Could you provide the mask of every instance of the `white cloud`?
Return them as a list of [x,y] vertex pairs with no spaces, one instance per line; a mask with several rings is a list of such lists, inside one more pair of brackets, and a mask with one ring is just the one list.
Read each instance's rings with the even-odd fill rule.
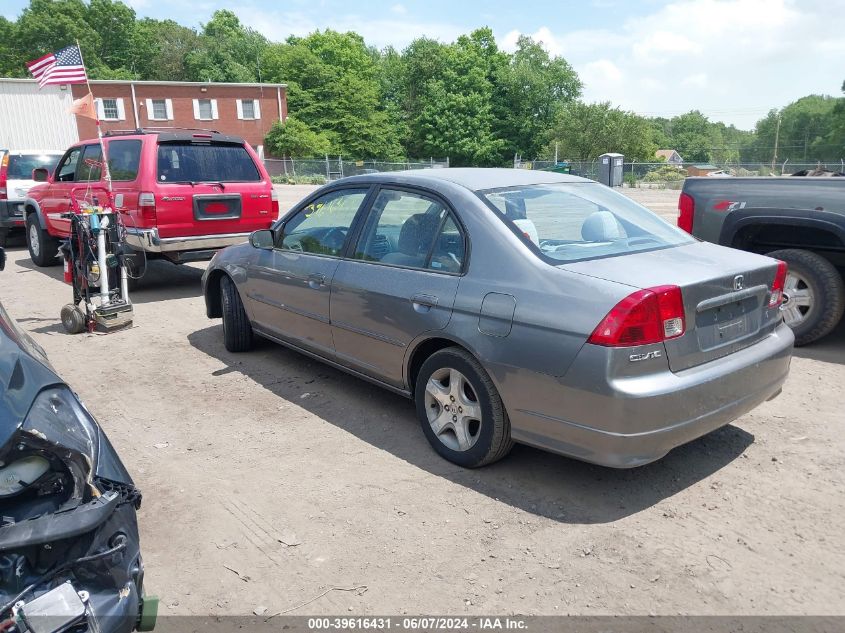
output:
[[[696,108],[717,119],[749,128],[773,106],[781,106],[809,93],[838,94],[843,78],[841,58],[845,52],[845,12],[826,5],[795,0],[675,0],[649,13],[609,28],[555,33],[541,26],[531,36],[543,40],[550,52],[563,55],[575,67],[585,84],[584,98],[589,101],[608,101],[645,114],[673,115]],[[505,36],[502,43],[514,46],[520,32],[512,31]]]
[[392,13],[399,15],[404,15],[408,13],[407,8],[402,4],[398,3],[393,5],[390,9]]

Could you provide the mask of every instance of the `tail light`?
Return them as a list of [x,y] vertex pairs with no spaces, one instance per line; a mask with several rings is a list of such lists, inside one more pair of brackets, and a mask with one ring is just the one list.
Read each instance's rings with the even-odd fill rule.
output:
[[679,212],[677,223],[678,227],[691,234],[693,229],[693,225],[695,209],[694,199],[688,193],[681,193],[680,195],[678,204]]
[[768,306],[772,308],[779,306],[783,299],[783,294],[787,272],[787,264],[782,261],[778,261],[777,271],[772,285],[770,298]]
[[279,197],[277,191],[273,187],[271,195],[271,207],[274,220],[279,217]]
[[683,301],[681,290],[678,286],[668,285],[636,291],[618,303],[604,318],[596,328],[588,340],[591,344],[613,347],[624,347],[658,343],[681,336],[685,331],[685,323]]
[[146,226],[155,226],[157,222],[156,202],[154,193],[148,192],[140,192],[138,200],[138,208],[141,221]]
[[0,200],[3,200],[7,199],[7,177],[9,158],[9,154],[5,153],[0,161]]

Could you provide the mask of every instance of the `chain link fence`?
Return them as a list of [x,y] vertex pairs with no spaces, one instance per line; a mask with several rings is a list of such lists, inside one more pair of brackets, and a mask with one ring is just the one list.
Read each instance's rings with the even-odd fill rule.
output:
[[[765,177],[787,175],[818,170],[845,173],[845,159],[839,162],[826,162],[820,161],[801,163],[788,163],[776,164],[773,169],[771,163],[729,163],[711,164],[695,163],[671,164],[664,162],[625,162],[623,168],[623,186],[628,187],[662,189],[681,189],[684,179],[689,176],[736,177]],[[520,161],[514,161],[514,168],[530,169],[568,173],[594,180],[598,180],[599,160],[585,161]]]
[[340,178],[357,175],[387,171],[400,171],[418,169],[449,168],[449,158],[395,162],[371,160],[363,160],[357,161],[328,156],[323,159],[276,159],[268,158],[264,160],[265,166],[274,182],[292,184],[323,184]]

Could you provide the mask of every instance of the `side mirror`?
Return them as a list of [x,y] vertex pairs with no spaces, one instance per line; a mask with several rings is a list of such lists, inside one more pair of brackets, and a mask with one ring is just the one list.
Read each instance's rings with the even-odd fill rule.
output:
[[274,248],[275,236],[274,230],[269,229],[259,230],[252,232],[249,239],[251,245],[256,248],[268,250]]
[[49,177],[49,171],[45,168],[37,168],[32,170],[32,180],[39,182],[47,182]]
[[4,270],[6,262],[6,253],[4,248],[0,246],[0,271]]

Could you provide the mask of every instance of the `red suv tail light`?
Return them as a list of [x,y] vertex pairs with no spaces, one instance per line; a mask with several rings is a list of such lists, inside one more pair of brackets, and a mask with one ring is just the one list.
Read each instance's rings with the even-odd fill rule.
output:
[[685,325],[683,301],[681,290],[678,286],[667,285],[636,291],[618,303],[604,318],[596,328],[588,340],[591,344],[613,347],[624,347],[658,343],[684,335]]
[[277,191],[273,187],[271,195],[271,206],[274,222],[279,216],[279,197]]
[[692,233],[695,209],[694,199],[690,195],[685,193],[681,193],[679,199],[678,207],[679,211],[677,222],[678,227],[689,233]]
[[138,200],[138,208],[141,222],[146,226],[155,226],[157,222],[156,202],[154,193],[148,192],[140,192]]
[[7,199],[7,175],[9,159],[9,154],[5,153],[0,161],[0,200]]
[[787,272],[787,264],[783,261],[778,261],[778,265],[774,281],[773,281],[769,303],[769,308],[773,308],[779,306],[783,299],[783,294]]

